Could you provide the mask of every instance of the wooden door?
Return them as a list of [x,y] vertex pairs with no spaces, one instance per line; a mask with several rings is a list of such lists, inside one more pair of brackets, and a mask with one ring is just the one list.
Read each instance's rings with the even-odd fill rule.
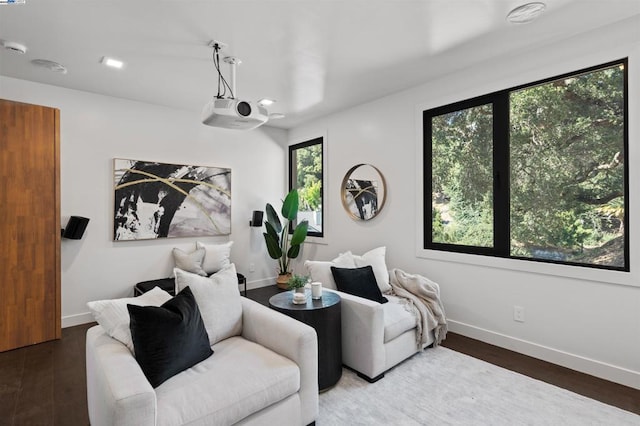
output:
[[0,99],[0,334],[0,352],[24,346],[60,338],[61,334],[60,289],[60,204],[59,169],[59,110],[52,108],[9,101]]

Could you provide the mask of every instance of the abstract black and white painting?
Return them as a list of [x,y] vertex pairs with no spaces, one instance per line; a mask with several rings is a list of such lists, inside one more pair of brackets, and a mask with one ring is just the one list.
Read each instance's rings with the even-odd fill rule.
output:
[[368,220],[374,218],[378,210],[377,182],[372,180],[348,179],[346,185],[346,199],[350,212],[353,216],[363,220]]
[[225,168],[171,164],[147,161],[120,159],[114,159],[115,202],[114,207],[114,241],[153,239],[161,238],[229,235],[231,231],[231,169]]

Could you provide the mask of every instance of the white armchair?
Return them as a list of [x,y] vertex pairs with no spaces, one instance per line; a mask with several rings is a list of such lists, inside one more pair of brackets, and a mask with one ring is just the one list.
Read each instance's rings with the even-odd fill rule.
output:
[[[211,356],[169,378],[155,388],[150,384],[130,349],[120,341],[110,336],[102,325],[92,327],[87,332],[86,349],[87,393],[89,416],[92,425],[128,426],[183,425],[256,425],[271,424],[299,426],[314,423],[319,413],[318,384],[318,359],[317,336],[313,328],[235,293],[223,304],[238,306],[238,330],[229,335],[221,336],[211,346],[214,352]],[[212,282],[197,283],[192,276],[190,285],[194,293],[201,296],[220,283]],[[205,325],[214,313],[201,298],[200,303]],[[237,292],[235,270],[231,270],[226,285]],[[217,316],[219,322],[230,315]],[[214,330],[208,329],[210,338],[215,335]]]
[[384,377],[384,373],[396,365],[434,342],[434,336],[433,331],[428,332],[427,341],[420,349],[416,346],[417,334],[417,320],[415,316],[404,309],[399,298],[388,295],[384,295],[390,302],[382,304],[335,290],[329,290],[335,292],[341,296],[342,336],[342,360],[344,365],[352,369],[362,378],[370,382],[374,382]]
[[[406,300],[392,295],[389,274],[385,262],[385,248],[381,247],[370,251],[361,256],[356,256],[349,252],[343,253],[331,261],[306,261],[305,266],[313,281],[320,281],[325,289],[336,292],[341,298],[342,350],[342,363],[356,372],[359,376],[370,382],[374,382],[384,377],[385,372],[407,358],[435,342],[435,336],[433,330],[425,330],[422,342],[418,347],[419,317],[411,308],[407,309]],[[381,303],[343,292],[337,290],[331,270],[331,266],[341,268],[356,268],[371,265],[377,283],[388,303]]]
[[306,425],[314,422],[318,414],[317,337],[313,328],[248,299],[242,298],[243,334],[223,340],[213,346],[214,355],[191,368],[180,373],[154,389],[149,383],[129,349],[122,343],[108,336],[99,325],[88,330],[86,347],[87,393],[90,422],[94,425],[140,426],[196,424],[206,425],[253,424]]

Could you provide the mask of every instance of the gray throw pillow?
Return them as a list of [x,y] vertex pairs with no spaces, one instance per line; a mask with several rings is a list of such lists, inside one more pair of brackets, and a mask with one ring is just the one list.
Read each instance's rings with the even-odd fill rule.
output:
[[175,267],[181,270],[203,276],[207,276],[207,273],[203,270],[202,265],[206,252],[204,248],[200,248],[191,253],[187,253],[180,249],[174,247],[173,252]]

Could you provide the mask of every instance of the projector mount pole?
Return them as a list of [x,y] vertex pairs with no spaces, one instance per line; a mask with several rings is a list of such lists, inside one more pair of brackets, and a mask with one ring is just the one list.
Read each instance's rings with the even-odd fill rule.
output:
[[237,99],[238,95],[236,91],[236,66],[242,63],[242,61],[236,57],[228,56],[223,58],[224,62],[229,64],[231,72],[230,77],[231,93],[232,91],[232,98]]
[[227,44],[217,40],[210,40],[208,46],[214,49],[213,59],[218,75],[218,94],[217,98],[222,98],[221,91],[221,84],[230,90],[231,94],[228,98],[231,99],[237,99],[236,88],[236,66],[242,63],[242,61],[236,57],[230,56],[224,57],[222,60],[230,65],[231,73],[230,84],[225,80],[219,67],[219,53],[229,46]]

